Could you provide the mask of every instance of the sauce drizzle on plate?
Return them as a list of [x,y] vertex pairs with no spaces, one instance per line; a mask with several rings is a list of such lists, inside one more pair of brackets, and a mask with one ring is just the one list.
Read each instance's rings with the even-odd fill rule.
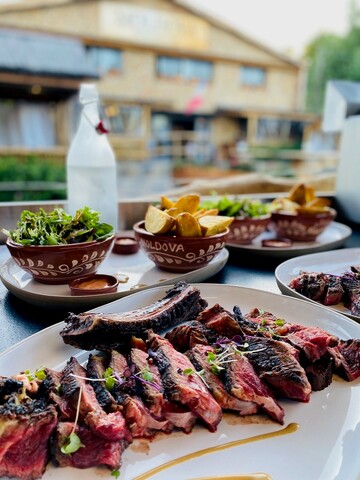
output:
[[[280,436],[295,433],[299,428],[299,424],[295,423],[291,423],[283,428],[274,432],[253,436],[239,440],[232,441],[221,445],[207,448],[191,453],[170,461],[138,476],[133,479],[135,480],[146,480],[158,473],[180,464],[199,457],[235,447],[258,441],[264,440]],[[221,480],[229,480],[233,479],[244,480],[270,480],[272,477],[257,477],[246,475],[248,476],[232,477],[217,477]],[[196,480],[208,480],[205,478]],[[253,475],[259,475],[258,473]]]

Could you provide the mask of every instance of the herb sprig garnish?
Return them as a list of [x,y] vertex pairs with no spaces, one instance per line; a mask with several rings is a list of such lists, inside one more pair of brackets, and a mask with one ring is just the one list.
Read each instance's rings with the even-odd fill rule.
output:
[[[244,355],[261,352],[265,350],[265,348],[261,348],[253,350],[248,350],[249,346],[247,342],[241,344],[229,341],[230,343],[223,343],[218,342],[219,347],[214,350],[207,353],[206,362],[210,365],[210,369],[213,374],[218,375],[226,368],[225,365],[237,361],[236,355]],[[209,387],[204,377],[205,371],[204,369],[198,371],[192,368],[186,368],[181,373],[187,376],[196,375],[201,379],[208,388]]]
[[112,368],[108,367],[105,371],[102,378],[92,378],[71,374],[70,375],[76,378],[82,379],[91,382],[105,382],[105,387],[109,392],[113,389],[116,384],[122,384],[128,380],[133,379],[150,386],[159,391],[161,391],[161,389],[158,385],[153,382],[154,378],[152,373],[151,373],[148,365],[145,368],[136,373],[129,367],[125,369],[121,375],[116,372],[114,372]]
[[25,370],[24,374],[26,375],[26,376],[30,383],[31,382],[37,379],[38,380],[43,380],[46,378],[46,374],[44,368],[45,367],[40,367],[34,372],[29,371],[31,370]]
[[79,417],[80,408],[80,404],[81,400],[83,387],[81,386],[79,390],[78,402],[77,403],[76,415],[72,430],[69,436],[65,438],[65,442],[60,449],[62,453],[68,455],[74,453],[81,448],[86,446],[81,443],[81,440],[76,433],[76,429]]

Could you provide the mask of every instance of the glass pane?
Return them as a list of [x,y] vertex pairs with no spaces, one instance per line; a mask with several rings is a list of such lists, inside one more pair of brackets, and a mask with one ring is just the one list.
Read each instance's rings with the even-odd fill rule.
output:
[[242,85],[259,86],[264,85],[265,81],[266,74],[265,69],[258,67],[241,67],[240,72],[240,77]]
[[93,63],[101,75],[105,74],[110,71],[120,71],[122,67],[122,52],[116,49],[96,47],[88,47],[88,54]]

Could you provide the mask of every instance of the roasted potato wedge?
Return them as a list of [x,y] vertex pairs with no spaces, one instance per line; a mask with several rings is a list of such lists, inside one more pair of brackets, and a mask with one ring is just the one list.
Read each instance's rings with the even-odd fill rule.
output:
[[322,197],[316,197],[307,203],[306,206],[311,208],[316,207],[329,207],[331,203],[329,199]]
[[174,206],[174,202],[172,200],[165,196],[161,196],[161,208],[164,209],[169,209],[173,207]]
[[145,229],[149,232],[155,234],[162,234],[166,233],[171,230],[171,229],[175,224],[175,219],[171,216],[165,212],[154,206],[150,205],[147,210],[145,217]]
[[184,212],[188,212],[192,214],[196,212],[200,204],[200,196],[197,194],[189,194],[182,196],[174,203],[173,207],[178,208]]
[[180,209],[176,207],[173,207],[164,211],[169,215],[174,218],[177,218],[177,216],[184,212]]
[[300,204],[298,205],[302,205],[306,203],[306,188],[305,184],[301,183],[296,185],[291,189],[287,198],[291,201]]
[[182,237],[195,237],[202,236],[202,231],[198,221],[190,212],[184,212],[177,216],[176,223],[176,234]]
[[233,217],[219,216],[209,215],[205,215],[199,219],[199,223],[204,236],[209,236],[217,234],[222,232],[226,230],[233,221],[234,219]]
[[208,209],[210,210],[203,209],[199,210],[194,214],[195,218],[199,219],[200,218],[206,215],[218,215],[219,212],[217,208],[216,210],[215,208],[213,209]]

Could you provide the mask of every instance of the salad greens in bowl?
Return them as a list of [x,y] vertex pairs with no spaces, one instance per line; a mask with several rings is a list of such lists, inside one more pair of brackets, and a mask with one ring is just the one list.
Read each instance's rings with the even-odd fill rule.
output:
[[2,229],[2,232],[8,235],[6,244],[15,262],[38,282],[54,284],[61,284],[68,283],[76,278],[82,277],[95,273],[110,251],[114,241],[114,231],[113,226],[100,222],[100,213],[93,210],[88,207],[84,207],[76,212],[73,217],[60,208],[48,213],[41,209],[37,212],[23,211],[17,228],[13,230]]
[[235,218],[229,228],[230,230],[227,240],[227,244],[248,244],[266,230],[270,223],[273,206],[271,203],[262,203],[261,200],[236,197],[232,199],[226,196],[216,199],[212,199],[206,200],[201,203],[202,208],[218,210],[219,215],[230,216]]
[[104,240],[114,234],[114,230],[112,226],[108,224],[100,222],[100,213],[85,206],[84,208],[77,211],[73,217],[61,208],[56,208],[51,212],[47,212],[42,208],[37,212],[32,212],[25,209],[21,214],[17,229],[11,230],[2,229],[3,233],[10,237],[12,241],[24,245],[56,245],[80,243],[84,242]]

